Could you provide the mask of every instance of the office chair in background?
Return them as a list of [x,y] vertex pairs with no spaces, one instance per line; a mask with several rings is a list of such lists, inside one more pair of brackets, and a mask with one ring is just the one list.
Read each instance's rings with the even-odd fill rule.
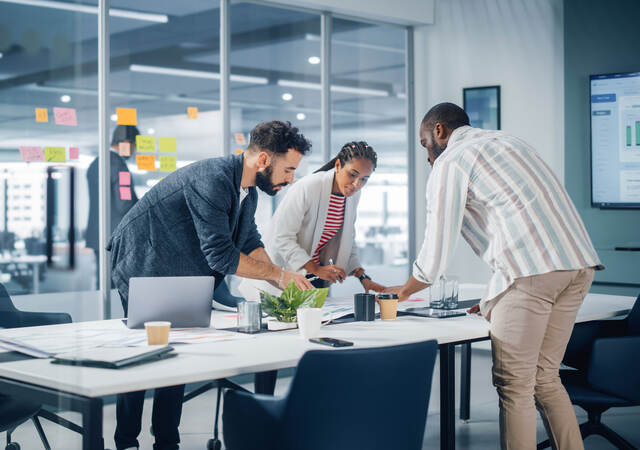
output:
[[[624,320],[607,320],[593,321],[576,324],[567,347],[563,363],[577,370],[566,369],[560,370],[560,376],[573,404],[580,406],[588,413],[588,421],[580,425],[581,434],[583,439],[593,434],[602,436],[618,448],[631,450],[636,448],[601,421],[602,414],[611,407],[640,406],[640,385],[637,381],[640,370],[640,295],[629,314]],[[539,450],[551,446],[551,441],[547,440],[537,445]]]
[[299,363],[288,394],[282,398],[227,389],[224,396],[223,431],[225,446],[228,450],[261,449],[291,450],[296,449],[315,450],[382,449],[401,448],[407,450],[418,450],[422,448],[434,365],[438,346],[434,341],[378,348],[339,350],[313,350],[305,353]]

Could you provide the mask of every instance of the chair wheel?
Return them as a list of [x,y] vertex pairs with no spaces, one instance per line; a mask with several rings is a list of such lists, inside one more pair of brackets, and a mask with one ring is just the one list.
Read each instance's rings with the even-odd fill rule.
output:
[[220,440],[216,439],[210,439],[207,443],[207,450],[221,450],[222,446],[222,444]]
[[5,450],[20,450],[21,447],[20,446],[17,442],[12,442],[8,444],[7,444],[5,448]]

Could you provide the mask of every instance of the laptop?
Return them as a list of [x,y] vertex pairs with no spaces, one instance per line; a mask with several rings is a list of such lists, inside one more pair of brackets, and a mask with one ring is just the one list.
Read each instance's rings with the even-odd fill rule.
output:
[[129,328],[144,328],[144,323],[148,321],[170,321],[172,328],[209,327],[211,316],[211,305],[215,284],[215,278],[207,276],[195,276],[191,277],[130,277],[129,284],[128,317],[126,323]]

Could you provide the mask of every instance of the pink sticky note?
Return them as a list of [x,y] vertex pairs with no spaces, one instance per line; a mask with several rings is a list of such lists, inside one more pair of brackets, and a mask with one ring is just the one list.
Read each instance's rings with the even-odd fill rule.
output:
[[56,125],[77,126],[77,121],[76,110],[72,108],[66,108],[54,107],[53,109],[55,121]]
[[121,200],[132,200],[131,190],[129,186],[121,186],[120,189],[120,196]]
[[122,171],[124,172],[119,172],[119,184],[122,186],[130,186],[131,184],[131,176],[130,172]]
[[78,159],[79,157],[79,148],[75,147],[70,147],[69,150],[69,159]]
[[23,161],[32,162],[41,162],[45,161],[45,156],[42,147],[34,146],[23,146],[19,148],[21,156]]

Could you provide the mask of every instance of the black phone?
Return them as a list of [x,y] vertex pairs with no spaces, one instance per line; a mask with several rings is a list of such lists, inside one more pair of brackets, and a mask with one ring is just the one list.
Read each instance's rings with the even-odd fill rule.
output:
[[319,338],[313,338],[309,339],[310,342],[319,344],[326,345],[333,347],[344,347],[353,346],[353,342],[348,341],[339,339],[324,337]]

